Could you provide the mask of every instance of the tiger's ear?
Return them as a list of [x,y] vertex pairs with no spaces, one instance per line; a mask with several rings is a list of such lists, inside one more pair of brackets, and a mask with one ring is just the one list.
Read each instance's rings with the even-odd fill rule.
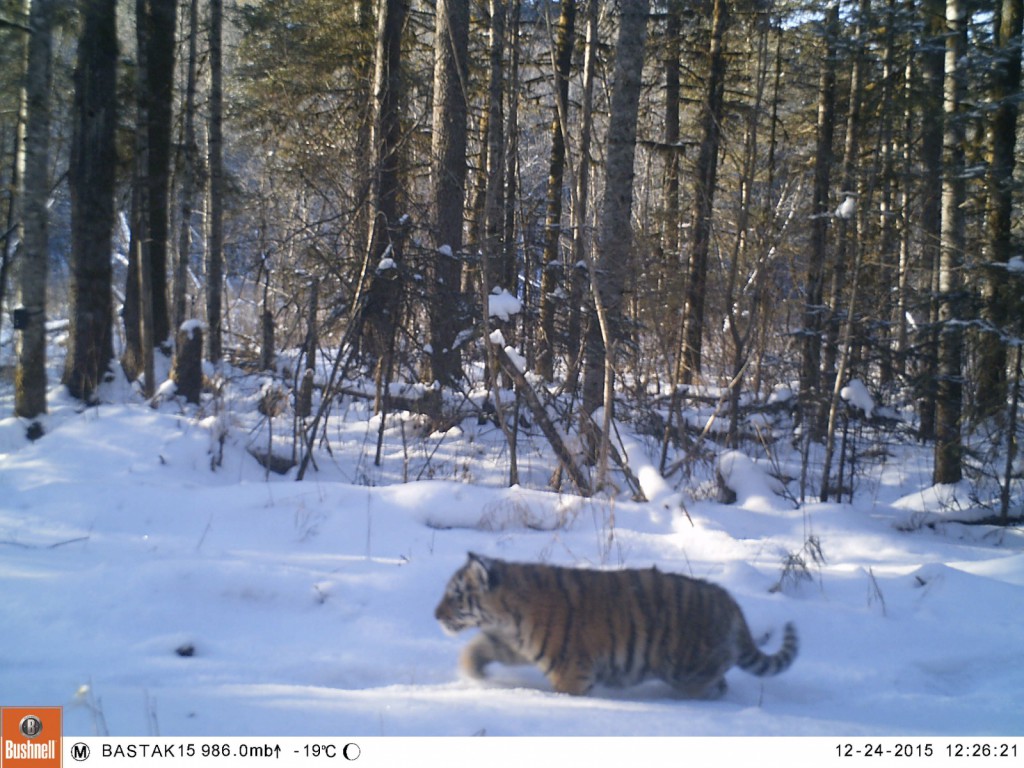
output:
[[495,560],[472,552],[468,552],[468,562],[467,567],[476,574],[480,582],[487,585],[489,589],[498,586],[498,570]]

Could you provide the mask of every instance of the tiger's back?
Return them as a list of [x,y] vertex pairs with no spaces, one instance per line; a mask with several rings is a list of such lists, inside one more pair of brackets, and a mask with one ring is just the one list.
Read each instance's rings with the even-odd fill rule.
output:
[[482,632],[462,652],[462,667],[472,676],[481,678],[488,663],[535,664],[547,675],[556,691],[585,694],[597,683],[614,686],[630,686],[650,677],[660,678],[688,696],[715,697],[725,692],[724,672],[736,665],[756,675],[775,675],[789,667],[798,651],[797,635],[791,623],[786,625],[782,648],[772,656],[762,653],[754,642],[741,610],[726,590],[715,584],[653,569],[605,571],[507,562],[470,553],[467,563],[453,575],[434,616],[451,633],[478,626]]

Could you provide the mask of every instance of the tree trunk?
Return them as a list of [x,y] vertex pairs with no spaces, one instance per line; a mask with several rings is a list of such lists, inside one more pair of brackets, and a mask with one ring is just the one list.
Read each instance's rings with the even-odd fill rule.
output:
[[197,321],[182,324],[179,328],[175,346],[176,352],[173,365],[172,378],[176,385],[176,393],[190,403],[199,404],[201,399],[202,385],[202,367],[203,337],[202,324]]
[[198,0],[186,0],[189,4],[189,21],[188,54],[184,114],[183,159],[179,197],[179,229],[176,265],[174,271],[172,298],[172,325],[179,329],[186,318],[187,306],[187,280],[191,256],[193,208],[195,200],[197,181],[198,148],[195,128],[196,106],[198,30]]
[[760,255],[756,257],[753,278],[746,282],[752,290],[749,306],[742,303],[743,289],[739,280],[741,265],[748,263],[752,237],[751,214],[756,214],[753,192],[756,183],[759,143],[759,125],[763,111],[770,64],[768,40],[770,25],[767,18],[758,23],[755,68],[753,75],[753,101],[750,105],[744,133],[739,195],[737,202],[736,234],[729,265],[725,297],[728,336],[732,349],[732,364],[729,400],[729,426],[727,436],[727,446],[734,449],[739,448],[740,403],[743,390],[745,372],[750,357],[749,343],[756,330],[756,319],[761,313],[760,305],[767,268],[768,247],[758,248]]
[[708,77],[704,103],[702,107],[701,128],[702,136],[695,175],[694,198],[691,221],[691,239],[684,313],[684,345],[683,349],[684,365],[683,383],[690,383],[701,373],[701,363],[708,261],[710,247],[715,190],[717,182],[718,156],[720,144],[726,69],[724,35],[728,22],[726,0],[714,0],[711,35],[708,50]]
[[679,198],[680,188],[679,160],[680,155],[681,53],[681,34],[683,5],[682,0],[668,0],[665,34],[667,49],[664,65],[666,85],[664,107],[665,118],[664,137],[666,148],[664,186],[664,221],[661,246],[667,262],[672,270],[679,250],[680,204]]
[[136,0],[137,60],[136,96],[137,102],[135,145],[135,172],[133,182],[133,204],[132,231],[124,310],[126,348],[122,362],[129,379],[134,380],[142,375],[144,396],[150,397],[155,393],[153,348],[155,341],[154,317],[153,272],[156,227],[153,222],[154,213],[158,215],[153,199],[158,184],[152,177],[158,171],[152,159],[155,135],[150,111],[157,109],[152,72],[156,65],[149,62],[155,51],[152,6],[149,0]]
[[499,286],[515,290],[516,286],[507,283],[508,271],[502,263],[503,249],[501,239],[503,232],[505,165],[504,62],[506,15],[506,0],[489,0],[488,7],[490,19],[488,47],[487,112],[484,158],[485,175],[483,217],[477,239],[489,274],[485,278],[485,284],[492,287]]
[[222,50],[223,0],[209,0],[210,23],[209,30],[209,60],[210,74],[208,160],[210,178],[209,185],[209,224],[206,285],[207,301],[208,358],[213,363],[219,363],[222,357],[222,326],[224,177],[223,160],[223,75]]
[[[992,70],[992,89],[990,98],[995,108],[990,120],[989,138],[987,233],[988,245],[987,261],[993,264],[1006,264],[1013,255],[1012,226],[1015,156],[1019,92],[1021,84],[1021,66],[1022,0],[1002,0],[996,7],[994,22],[996,57]],[[1005,327],[1013,316],[1014,294],[1012,282],[1005,279],[1002,269],[990,270],[983,283],[983,317],[988,326],[980,335],[976,399],[980,416],[991,416],[1001,412],[1005,406],[1007,391],[1007,346],[1004,341]]]
[[172,150],[173,96],[177,18],[177,0],[149,0],[149,40],[150,50],[147,56],[147,73],[148,89],[151,101],[148,113],[150,206],[148,219],[150,246],[150,297],[153,322],[152,331],[154,344],[166,347],[172,337],[167,296],[167,277],[170,207],[169,199]]
[[555,341],[555,325],[558,289],[564,284],[565,271],[560,250],[562,227],[562,203],[564,195],[564,181],[566,150],[562,116],[568,114],[569,81],[575,32],[576,2],[562,2],[555,43],[555,105],[551,128],[551,149],[547,193],[547,204],[541,274],[540,316],[536,368],[538,374],[548,382],[554,379]]
[[962,58],[966,50],[966,7],[963,0],[946,0],[946,22],[947,26],[944,81],[943,166],[939,288],[939,319],[940,327],[936,419],[936,438],[933,480],[936,484],[958,483],[962,477],[961,415],[962,411],[961,347],[964,333],[961,326],[962,282],[961,272],[965,242],[965,229],[963,207],[965,196],[965,182],[963,177],[965,130],[962,106],[965,85]]
[[801,355],[800,388],[801,418],[808,433],[820,434],[818,399],[821,377],[821,351],[825,309],[823,296],[830,210],[829,202],[835,121],[835,100],[836,78],[835,64],[839,17],[839,0],[833,0],[827,11],[824,33],[824,60],[822,64],[819,85],[810,246],[808,253]]
[[459,256],[463,242],[463,221],[466,173],[468,50],[469,0],[438,0],[436,17],[431,186],[432,224],[435,250],[432,267],[429,299],[430,341],[430,378],[443,387],[453,385],[460,377],[461,361],[456,339],[467,320],[461,292],[461,261]]
[[608,125],[605,187],[599,235],[596,271],[592,270],[592,284],[597,318],[591,321],[587,336],[587,359],[584,373],[583,408],[590,415],[603,403],[607,405],[609,384],[614,372],[614,345],[622,336],[622,302],[631,264],[634,163],[639,101],[649,9],[649,0],[622,0],[613,82],[611,113]]
[[898,309],[903,290],[899,268],[901,252],[898,227],[902,212],[898,204],[898,191],[901,174],[897,170],[899,142],[898,127],[902,114],[895,99],[901,87],[900,73],[903,69],[896,58],[898,49],[896,16],[898,12],[896,0],[887,0],[885,16],[885,42],[883,57],[881,108],[880,153],[879,173],[881,190],[878,223],[880,232],[878,249],[880,266],[876,295],[880,298],[880,321],[878,331],[879,383],[886,388],[893,383],[897,366],[894,358],[895,340],[900,337],[892,331],[901,324]]
[[900,189],[897,204],[897,221],[899,245],[898,280],[898,292],[896,312],[896,330],[894,362],[894,374],[901,381],[905,380],[909,370],[908,365],[911,348],[911,312],[912,292],[915,284],[911,279],[912,264],[920,271],[920,265],[916,264],[914,246],[916,241],[911,202],[916,199],[914,192],[914,179],[918,170],[915,164],[916,107],[913,96],[919,86],[917,75],[919,66],[914,56],[907,56],[900,99],[903,103],[899,145],[900,160],[899,185]]
[[[400,214],[401,174],[400,150],[402,141],[401,118],[402,88],[402,32],[408,12],[408,0],[383,0],[379,3],[373,89],[373,109],[371,143],[374,169],[370,189],[371,229],[369,248],[362,281],[369,280],[361,319],[362,345],[377,370],[378,388],[391,364],[390,352],[393,348],[401,306],[401,271],[404,260],[403,241],[408,228]],[[382,394],[378,389],[377,406],[380,407]]]
[[921,245],[925,290],[933,298],[929,301],[927,322],[923,324],[920,342],[923,350],[918,379],[921,392],[918,410],[920,440],[935,439],[938,368],[939,330],[938,312],[939,274],[942,210],[943,114],[943,79],[945,23],[944,0],[926,0],[923,9],[926,42],[922,58],[923,100],[921,124],[920,161],[923,169],[921,185]]
[[400,187],[400,165],[402,78],[402,32],[408,12],[408,0],[380,0],[378,14],[373,94],[374,103],[371,142],[375,171],[371,186],[371,211],[372,219],[370,239],[371,268],[390,250],[390,257],[401,262],[400,255],[394,252],[394,230],[398,227]]
[[115,17],[116,0],[84,0],[82,7],[83,22],[75,74],[74,125],[69,171],[72,211],[72,264],[70,330],[63,382],[73,396],[87,402],[94,401],[97,388],[107,373],[112,356],[111,240],[114,222],[114,192],[117,162],[115,141],[116,117],[116,68],[118,52]]
[[[681,317],[679,324],[669,322],[663,348],[674,355],[667,368],[672,392],[669,417],[665,424],[664,435],[671,433],[679,396],[678,384],[684,372],[683,355],[683,319],[679,309],[685,304],[686,272],[680,268],[683,257],[680,248],[681,211],[680,204],[680,162],[683,152],[680,133],[682,29],[684,6],[682,0],[670,0],[666,6],[664,75],[665,79],[664,115],[665,168],[662,183],[662,223],[660,237],[660,267],[663,273],[656,289],[661,298],[665,318]],[[663,454],[667,455],[668,442],[663,440]]]
[[601,44],[599,35],[600,5],[596,0],[591,0],[587,6],[586,42],[583,72],[582,102],[579,119],[579,132],[580,136],[579,159],[573,193],[573,206],[571,218],[573,238],[569,282],[569,314],[567,326],[567,347],[569,355],[569,380],[566,387],[574,391],[577,387],[581,361],[583,333],[583,314],[582,309],[587,280],[589,209],[589,191],[593,118],[593,96],[597,54]]
[[147,62],[150,51],[149,40],[148,6],[146,0],[135,0],[136,27],[135,96],[136,112],[135,116],[130,219],[130,238],[122,314],[124,325],[124,347],[121,359],[122,367],[129,381],[135,382],[147,368],[147,352],[143,337],[152,330],[144,326],[143,309],[150,306],[148,299],[143,299],[142,284],[145,279],[141,273],[142,265],[148,265],[151,244],[148,220],[150,213],[149,198],[151,190],[148,176],[150,168],[148,159],[150,138],[148,133],[150,100],[147,73],[149,69]]
[[[10,193],[6,197],[6,207],[5,218],[0,235],[0,332],[7,314],[4,310],[8,295],[7,289],[11,271],[15,261],[15,250],[20,241],[18,235],[21,230],[18,223],[22,221],[22,195],[18,193],[23,187],[26,117],[27,101],[23,98],[18,114],[12,127],[9,186]],[[16,51],[14,57],[20,66],[26,65],[28,60],[28,44],[31,33],[31,27],[15,23],[8,24],[23,33],[20,51]],[[23,0],[23,12],[26,19],[29,17],[31,0]],[[5,130],[0,136],[3,147],[7,146],[7,134]]]
[[302,365],[295,373],[301,376],[296,397],[295,410],[296,419],[303,420],[308,419],[312,414],[312,396],[316,372],[319,343],[318,308],[319,302],[320,282],[319,278],[314,278],[310,287],[306,337],[303,344]]
[[50,188],[49,169],[50,103],[52,44],[52,0],[32,0],[29,16],[30,35],[23,95],[26,132],[21,190],[23,218],[22,244],[18,258],[20,277],[20,305],[23,321],[17,340],[18,359],[15,384],[15,413],[20,417],[32,419],[46,412],[46,288],[49,256],[48,201]]
[[[495,171],[505,173],[505,187],[502,202],[502,246],[500,258],[502,267],[501,284],[506,286],[514,295],[517,291],[518,273],[516,226],[516,215],[518,199],[518,152],[519,130],[520,68],[521,45],[520,40],[521,0],[513,0],[506,23],[510,61],[506,78],[507,83],[508,105],[505,134],[504,167]],[[529,244],[525,242],[524,231],[524,250],[530,250]],[[524,298],[529,296],[524,287]]]
[[[170,325],[167,301],[167,265],[173,84],[176,19],[176,0],[137,0],[136,5],[136,147],[132,229],[132,245],[129,256],[124,312],[126,346],[121,364],[131,380],[144,371],[151,374],[153,344],[167,345],[170,340]],[[151,393],[154,384],[146,377],[146,390]]]
[[[144,234],[146,227],[143,221],[149,209],[144,200],[148,194],[144,180],[144,171],[137,160],[145,154],[144,135],[136,125],[134,153],[136,160],[133,171],[129,217],[130,233],[127,261],[126,278],[121,316],[124,326],[124,343],[120,363],[128,381],[136,381],[145,369],[142,321],[141,316],[143,303],[140,299],[140,263],[147,260],[148,245]],[[137,103],[137,109],[141,111],[142,105]]]
[[[853,39],[850,43],[852,60],[840,183],[837,199],[844,206],[848,199],[856,200],[852,210],[847,209],[835,218],[831,249],[829,291],[825,304],[825,338],[821,388],[824,393],[833,392],[837,374],[837,361],[840,354],[840,336],[852,309],[847,303],[850,264],[857,261],[862,245],[859,238],[864,202],[860,199],[859,178],[861,133],[864,129],[862,110],[866,29],[869,25],[870,5],[869,0],[859,0]],[[828,428],[830,404],[825,400],[817,417],[824,428]]]

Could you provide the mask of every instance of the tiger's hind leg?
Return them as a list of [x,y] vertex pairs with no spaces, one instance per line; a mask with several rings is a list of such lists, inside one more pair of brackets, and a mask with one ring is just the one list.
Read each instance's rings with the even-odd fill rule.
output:
[[588,694],[595,684],[594,672],[584,665],[574,664],[555,666],[547,675],[555,691],[576,696]]
[[496,661],[509,665],[521,665],[531,663],[496,637],[482,633],[472,640],[463,650],[460,657],[460,666],[464,673],[475,679],[482,679],[486,677],[485,668],[492,662]]
[[709,680],[689,678],[682,680],[674,680],[670,678],[664,678],[667,683],[672,686],[680,697],[688,699],[715,700],[723,697],[728,690],[728,686],[723,676],[719,676]]
[[700,698],[711,700],[719,699],[723,697],[728,690],[728,686],[723,676],[704,687]]

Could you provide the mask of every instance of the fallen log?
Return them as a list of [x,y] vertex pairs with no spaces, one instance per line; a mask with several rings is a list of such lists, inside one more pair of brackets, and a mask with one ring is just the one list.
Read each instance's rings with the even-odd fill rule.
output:
[[553,449],[558,460],[582,496],[591,496],[592,492],[588,474],[581,468],[568,448],[561,432],[551,419],[539,396],[530,383],[523,372],[506,351],[503,344],[495,343],[492,346],[499,365],[504,373],[511,378],[517,390],[523,397],[537,424]]

